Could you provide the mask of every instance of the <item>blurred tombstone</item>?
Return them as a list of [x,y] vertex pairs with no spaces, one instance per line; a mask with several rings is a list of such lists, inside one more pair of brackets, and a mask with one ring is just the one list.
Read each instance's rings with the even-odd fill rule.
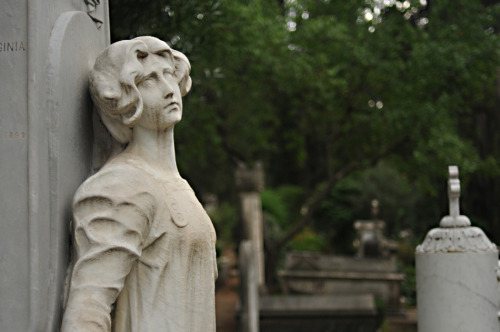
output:
[[372,206],[372,220],[359,220],[354,223],[354,227],[357,232],[357,236],[354,244],[358,247],[357,257],[364,258],[375,258],[388,257],[397,250],[397,244],[392,241],[390,241],[386,238],[384,233],[386,225],[384,221],[378,219],[379,204],[378,200],[372,200],[371,204]]
[[357,256],[363,258],[377,258],[382,256],[382,233],[385,227],[385,223],[383,221],[375,220],[360,220],[355,222],[355,228],[357,232],[357,236],[356,243],[358,246]]
[[400,306],[401,284],[404,279],[404,275],[399,273],[396,260],[388,257],[382,258],[367,258],[330,255],[308,252],[290,252],[286,254],[284,269],[278,272],[282,280],[285,293],[290,294],[301,294],[343,296],[370,294],[379,300],[383,301],[391,311],[398,311]]
[[418,307],[418,327],[421,332],[465,332],[476,331],[489,332],[499,332],[497,280],[496,269],[498,262],[498,251],[496,246],[490,242],[482,230],[476,227],[472,227],[468,217],[460,214],[459,204],[460,190],[460,182],[458,176],[458,166],[449,166],[449,174],[448,189],[450,214],[442,218],[439,228],[432,229],[427,235],[423,243],[416,248],[417,295]]
[[244,164],[239,165],[236,171],[236,184],[239,191],[241,211],[241,217],[243,222],[244,238],[252,241],[256,265],[256,269],[258,285],[261,291],[264,287],[265,283],[264,268],[264,251],[263,228],[263,220],[260,193],[264,188],[264,173],[262,163],[256,162],[253,169]]
[[108,9],[107,0],[5,0],[0,11],[0,93],[2,118],[0,122],[1,188],[0,199],[0,331],[58,331],[61,317],[62,296],[68,259],[68,236],[72,197],[77,187],[92,171],[92,106],[88,93],[88,74],[96,56],[109,42]]
[[287,252],[284,269],[278,273],[282,278],[285,293],[320,294],[329,294],[347,296],[369,294],[386,303],[389,310],[397,312],[400,308],[401,284],[404,278],[403,274],[399,273],[395,254],[398,247],[396,242],[387,239],[384,234],[385,222],[378,219],[378,209],[379,205],[377,200],[372,200],[372,220],[358,220],[353,224],[358,234],[354,244],[359,248],[356,257],[349,257],[337,255],[325,255],[317,253],[303,252]]

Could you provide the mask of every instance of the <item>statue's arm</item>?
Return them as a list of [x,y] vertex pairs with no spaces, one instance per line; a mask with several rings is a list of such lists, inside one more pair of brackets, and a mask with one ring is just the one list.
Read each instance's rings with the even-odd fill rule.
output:
[[148,215],[141,210],[132,200],[114,200],[103,196],[91,195],[75,202],[73,211],[74,247],[73,268],[71,274],[68,298],[63,319],[62,332],[89,331],[111,331],[111,321],[110,314],[112,306],[122,289],[133,264],[141,254],[143,240],[148,232],[149,226]]

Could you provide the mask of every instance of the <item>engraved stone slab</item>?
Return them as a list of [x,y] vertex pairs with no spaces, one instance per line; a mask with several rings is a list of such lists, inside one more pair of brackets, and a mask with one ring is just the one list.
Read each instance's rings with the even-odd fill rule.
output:
[[[29,306],[29,273],[30,269],[27,248],[20,254],[17,249],[19,243],[26,244],[29,240],[27,229],[28,213],[27,199],[28,177],[28,146],[27,97],[27,14],[27,0],[8,0],[3,2],[0,17],[0,107],[2,115],[0,119],[0,180],[1,186],[0,195],[0,321],[2,326],[18,326],[17,331],[28,331],[28,323],[26,319],[26,310]],[[15,325],[9,325],[13,322],[20,322]]]
[[96,20],[88,15],[85,0],[4,0],[0,13],[0,109],[2,116],[0,120],[0,241],[0,331],[59,331],[64,277],[68,262],[68,233],[72,195],[79,184],[89,173],[91,168],[92,138],[91,106],[87,91],[88,73],[97,53],[109,42],[109,26],[107,20],[107,1],[97,1],[93,13],[102,22],[99,29]]
[[92,127],[92,105],[88,90],[88,76],[95,59],[100,51],[106,47],[105,40],[93,21],[86,13],[79,11],[71,11],[62,14],[57,20],[52,31],[49,47],[48,86],[50,121],[49,133],[50,205],[50,225],[52,241],[50,247],[51,292],[49,294],[50,311],[57,316],[56,322],[60,320],[61,314],[61,302],[66,269],[69,260],[68,239],[69,223],[71,219],[71,199],[79,185],[84,181],[91,171],[92,147],[93,140]]

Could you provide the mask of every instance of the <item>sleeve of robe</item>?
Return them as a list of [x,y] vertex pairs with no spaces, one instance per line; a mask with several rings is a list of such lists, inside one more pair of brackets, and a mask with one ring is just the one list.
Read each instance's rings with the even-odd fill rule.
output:
[[63,318],[61,332],[96,331],[111,331],[111,308],[118,296],[133,265],[141,254],[143,242],[148,234],[153,213],[153,198],[147,191],[147,187],[138,175],[125,167],[106,171],[102,171],[90,178],[78,189],[73,202],[73,267],[70,280],[68,297]]

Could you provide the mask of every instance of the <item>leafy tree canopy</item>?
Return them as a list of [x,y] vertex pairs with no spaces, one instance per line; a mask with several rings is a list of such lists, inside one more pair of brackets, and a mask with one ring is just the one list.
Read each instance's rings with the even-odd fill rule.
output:
[[[416,1],[372,0],[341,1],[321,0],[110,0],[112,36],[115,40],[146,34],[157,36],[187,55],[192,65],[193,89],[185,99],[184,118],[176,132],[179,165],[183,174],[196,184],[198,190],[216,193],[223,200],[233,197],[233,169],[238,162],[264,161],[268,187],[288,185],[302,188],[304,201],[295,205],[288,228],[276,242],[276,251],[314,219],[320,220],[329,216],[321,202],[328,198],[332,205],[341,206],[343,195],[335,195],[335,188],[343,178],[353,177],[359,181],[362,173],[383,161],[395,178],[404,179],[401,191],[409,183],[419,202],[399,201],[393,205],[412,206],[413,216],[400,222],[423,234],[429,226],[435,226],[446,211],[445,183],[447,166],[454,163],[460,167],[464,191],[464,212],[492,235],[500,233],[500,207],[495,202],[500,195],[500,145],[498,101],[499,37],[500,5],[493,1],[466,0]],[[390,172],[384,179],[391,182]]]

